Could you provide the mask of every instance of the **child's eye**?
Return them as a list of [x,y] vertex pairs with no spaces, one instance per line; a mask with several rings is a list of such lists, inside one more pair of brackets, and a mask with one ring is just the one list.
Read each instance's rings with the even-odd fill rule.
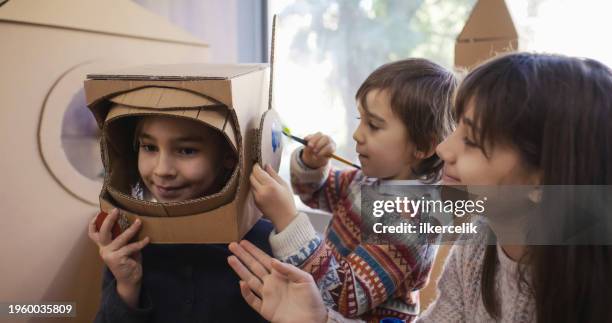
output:
[[381,129],[372,123],[368,123],[368,125],[370,128],[371,129],[374,131]]
[[178,150],[181,155],[192,156],[190,155],[195,155],[198,151],[197,149],[191,148],[182,148]]
[[145,151],[146,152],[153,152],[157,151],[157,147],[153,145],[145,144],[141,144],[140,147],[140,149]]

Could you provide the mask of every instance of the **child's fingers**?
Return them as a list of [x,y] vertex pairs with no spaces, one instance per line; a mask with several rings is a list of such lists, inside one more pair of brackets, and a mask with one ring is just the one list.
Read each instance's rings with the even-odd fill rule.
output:
[[322,136],[316,143],[314,149],[314,151],[318,154],[320,154],[321,150],[325,147],[330,144],[330,142],[329,137],[325,136]]
[[240,242],[240,246],[253,256],[259,263],[263,265],[268,272],[271,270],[271,262],[273,258],[257,247],[248,241],[247,240],[243,240]]
[[335,146],[333,143],[329,142],[328,143],[320,149],[318,155],[320,156],[329,157],[333,154],[335,150]]
[[256,193],[261,187],[263,185],[259,182],[254,174],[255,173],[251,173],[251,174],[249,178],[251,186],[254,190]]
[[96,221],[98,217],[98,215],[95,215],[89,223],[88,228],[88,234],[89,238],[97,244],[98,242],[99,237],[98,236],[98,232],[96,226]]
[[314,148],[319,140],[323,135],[322,133],[318,132],[313,134],[308,137],[307,144],[306,146],[311,149],[315,149]]
[[283,263],[273,258],[271,263],[272,269],[276,271],[280,274],[286,276],[291,282],[298,283],[309,283],[313,282],[312,276],[306,272],[294,266],[289,264]]
[[261,169],[258,163],[255,163],[253,166],[251,174],[251,178],[259,182],[260,173]]
[[318,132],[310,134],[303,138],[306,140],[313,139],[314,139],[322,136],[323,134],[321,132]]
[[309,148],[314,149],[323,136],[323,134],[319,132],[316,132],[318,133],[312,135],[312,136],[307,142]]
[[261,280],[265,276],[269,274],[269,272],[266,267],[262,264],[248,252],[238,244],[232,242],[229,247],[230,251],[248,268],[250,272],[257,276]]
[[119,213],[117,209],[113,209],[104,220],[100,228],[99,235],[98,234],[99,240],[99,246],[105,246],[112,242],[111,228],[115,223]]
[[145,238],[139,241],[128,244],[121,248],[117,251],[119,256],[129,256],[142,250],[150,241],[149,237],[145,237]]
[[261,314],[262,300],[255,295],[244,281],[240,281],[239,283],[242,296],[247,303],[252,308],[257,312]]
[[241,281],[247,282],[249,289],[253,291],[259,298],[262,294],[263,284],[261,280],[250,272],[241,262],[236,256],[231,256],[227,258],[229,264],[239,277],[240,277]]
[[253,168],[252,174],[255,178],[260,184],[265,185],[272,181],[272,179],[268,173],[264,170],[263,170],[259,164],[255,164]]
[[282,185],[285,185],[285,182],[272,167],[269,164],[265,166],[265,169],[268,174],[273,180]]
[[136,235],[140,228],[142,224],[140,219],[136,219],[129,227],[112,241],[108,246],[111,251],[118,250],[124,246]]
[[236,256],[229,256],[228,259],[228,263],[235,273],[239,276],[241,280],[246,281],[250,280],[253,277],[255,277],[245,266]]

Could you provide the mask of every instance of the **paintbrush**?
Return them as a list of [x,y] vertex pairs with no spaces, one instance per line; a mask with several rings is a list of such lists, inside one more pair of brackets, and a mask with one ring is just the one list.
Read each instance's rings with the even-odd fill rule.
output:
[[[290,133],[290,129],[288,127],[284,127],[282,133],[286,136],[306,146],[307,146],[308,142],[302,138],[295,136]],[[350,161],[334,154],[333,153],[330,157],[341,162],[347,165],[354,167],[358,169],[362,169],[361,168],[360,166],[350,162]]]

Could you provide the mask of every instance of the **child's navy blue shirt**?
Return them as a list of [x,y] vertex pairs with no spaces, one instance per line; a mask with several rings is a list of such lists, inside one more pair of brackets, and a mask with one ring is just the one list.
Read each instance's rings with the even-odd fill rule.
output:
[[[149,245],[142,250],[143,262],[143,276],[139,309],[131,309],[120,298],[116,291],[116,282],[111,272],[105,267],[103,282],[101,305],[95,319],[96,323],[149,322],[177,323],[190,322],[265,322],[242,298],[239,287],[239,278],[228,265],[227,258],[231,253],[225,244],[206,245],[202,244],[174,244],[172,245]],[[272,229],[271,222],[260,220],[243,239],[248,240],[271,255],[268,237]]]

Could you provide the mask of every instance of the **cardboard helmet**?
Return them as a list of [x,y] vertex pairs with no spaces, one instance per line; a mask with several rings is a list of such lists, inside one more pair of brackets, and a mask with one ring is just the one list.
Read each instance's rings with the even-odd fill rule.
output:
[[[138,217],[143,224],[138,237],[150,236],[152,243],[225,243],[241,239],[262,215],[253,203],[248,179],[254,162],[269,164],[278,171],[282,152],[281,125],[275,112],[269,108],[268,74],[266,65],[227,65],[193,64],[148,66],[109,73],[88,75],[85,85],[87,103],[102,130],[101,149],[105,173],[104,183],[100,196],[101,211],[108,213],[113,207],[120,210],[119,228],[123,231]],[[187,119],[213,130],[236,158],[236,166],[225,175],[218,191],[190,200],[164,203],[145,200],[134,196],[132,190],[139,177],[137,169],[137,156],[134,152],[135,130],[139,119],[148,116],[162,116]]]

